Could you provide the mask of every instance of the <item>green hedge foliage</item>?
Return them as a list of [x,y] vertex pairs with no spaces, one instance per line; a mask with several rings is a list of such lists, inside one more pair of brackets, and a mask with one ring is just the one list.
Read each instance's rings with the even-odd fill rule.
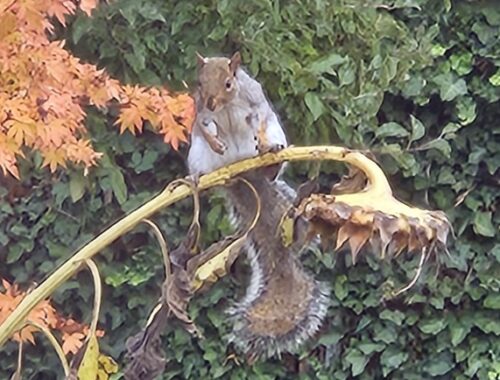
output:
[[[422,207],[444,209],[455,227],[456,239],[450,243],[451,258],[442,255],[429,261],[417,285],[399,298],[384,303],[381,299],[386,289],[404,286],[413,276],[420,257],[408,254],[393,262],[381,261],[369,253],[354,267],[346,253],[314,252],[303,258],[318,278],[332,283],[332,302],[322,334],[296,355],[288,355],[250,366],[225,359],[233,352],[223,339],[231,327],[223,314],[226,307],[243,293],[245,260],[236,263],[236,275],[224,279],[202,297],[197,297],[189,310],[206,337],[204,341],[193,340],[174,323],[165,334],[164,344],[169,360],[163,379],[500,379],[500,216],[499,203],[500,171],[500,9],[495,1],[409,0],[374,1],[324,0],[279,1],[263,0],[177,1],[167,0],[121,0],[101,5],[90,18],[80,13],[61,34],[68,40],[68,48],[77,56],[103,67],[123,82],[168,86],[183,91],[182,80],[194,86],[196,50],[205,55],[229,55],[238,48],[249,71],[262,82],[295,145],[336,144],[371,150],[389,175],[398,197]],[[173,152],[149,131],[137,137],[119,134],[113,125],[113,110],[102,113],[90,108],[87,122],[95,147],[104,154],[99,166],[86,177],[76,169],[52,177],[40,168],[40,159],[35,155],[23,163],[23,182],[32,192],[12,204],[0,203],[0,276],[26,284],[41,280],[80,246],[117,219],[149,199],[169,181],[186,173],[182,153]],[[125,338],[140,329],[159,294],[162,272],[160,251],[145,227],[139,227],[102,252],[98,259],[105,285],[100,327],[107,331],[102,346],[119,361],[123,358]],[[81,273],[54,294],[56,306],[77,318],[90,319],[93,289],[87,273]],[[32,379],[51,379],[61,375],[55,355],[40,337],[36,347],[27,347],[25,376]],[[204,200],[204,239],[209,243],[229,231],[222,200],[217,194]],[[172,247],[183,235],[191,217],[189,200],[156,216]],[[15,366],[16,345],[2,347],[0,377],[5,379]],[[306,176],[308,165],[295,165],[288,176],[292,181]],[[339,166],[324,165],[324,182],[337,178]]]

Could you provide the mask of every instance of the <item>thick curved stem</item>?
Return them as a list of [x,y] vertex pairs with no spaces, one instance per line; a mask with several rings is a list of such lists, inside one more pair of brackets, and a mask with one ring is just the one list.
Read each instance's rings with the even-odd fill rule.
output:
[[[2,346],[13,333],[22,326],[23,322],[30,311],[41,301],[49,296],[62,284],[75,274],[84,261],[91,258],[118,238],[132,229],[139,223],[161,209],[187,197],[192,193],[189,186],[182,184],[173,188],[167,186],[160,194],[117,222],[83,247],[77,253],[72,256],[24,299],[0,327],[0,346]],[[290,147],[276,153],[270,153],[233,164],[203,176],[199,180],[198,189],[203,190],[223,184],[228,180],[237,175],[252,169],[285,161],[318,160],[333,160],[346,162],[359,168],[366,174],[371,186],[371,191],[392,193],[384,174],[378,165],[359,152],[342,147],[332,146],[312,146],[310,147]]]
[[57,340],[47,327],[37,323],[30,321],[26,325],[32,325],[45,335],[56,352],[63,368],[65,376],[68,376],[69,372],[69,365],[66,357],[61,346]]
[[94,286],[94,299],[93,312],[91,324],[90,329],[90,336],[95,335],[97,329],[97,325],[99,317],[101,303],[102,289],[101,277],[100,276],[99,271],[96,265],[91,259],[87,259],[85,262],[91,273],[93,278]]

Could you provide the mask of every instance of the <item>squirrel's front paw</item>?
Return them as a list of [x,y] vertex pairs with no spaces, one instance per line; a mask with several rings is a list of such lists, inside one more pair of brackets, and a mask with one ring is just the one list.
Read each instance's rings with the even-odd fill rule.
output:
[[223,155],[228,148],[226,143],[218,137],[218,133],[217,124],[212,120],[208,118],[204,118],[202,122],[202,128],[201,130],[206,141],[209,145],[212,150],[218,154]]
[[217,153],[222,155],[226,152],[228,148],[225,142],[216,137],[215,136],[211,144],[210,145],[213,150]]
[[285,145],[281,144],[264,144],[257,142],[256,149],[259,153],[260,154],[271,153],[275,153],[285,148]]

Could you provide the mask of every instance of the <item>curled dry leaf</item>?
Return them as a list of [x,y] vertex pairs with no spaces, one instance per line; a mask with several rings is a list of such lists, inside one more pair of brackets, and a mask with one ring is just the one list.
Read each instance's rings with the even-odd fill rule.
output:
[[352,193],[360,191],[364,189],[367,183],[367,178],[363,171],[356,167],[351,166],[349,169],[348,174],[344,175],[339,182],[333,185],[332,188],[331,193],[336,195],[341,194]]
[[[246,231],[239,231],[235,234],[215,243],[199,254],[198,248],[199,232],[200,227],[198,220],[199,209],[196,190],[192,192],[195,196],[195,209],[193,222],[185,238],[167,257],[165,261],[166,269],[166,279],[162,288],[162,297],[151,314],[147,325],[142,331],[128,339],[126,344],[127,348],[126,358],[128,363],[124,371],[125,379],[154,379],[164,371],[166,360],[161,347],[160,334],[165,328],[169,318],[173,316],[182,323],[183,327],[194,336],[203,337],[189,316],[187,310],[188,305],[195,292],[199,290],[205,285],[214,282],[227,273],[231,265],[240,253],[240,249],[245,242],[249,233],[255,225],[260,215],[260,199],[254,187],[244,179],[240,179],[250,187],[256,198],[257,207],[255,217]],[[160,240],[164,241],[163,237],[157,236]],[[156,229],[156,234],[160,230]]]
[[387,254],[396,256],[404,250],[413,251],[420,251],[426,247],[431,249],[440,248],[446,250],[446,242],[451,226],[445,214],[440,211],[429,211],[409,206],[396,200],[388,190],[378,191],[369,189],[362,192],[351,194],[334,195],[328,194],[314,194],[303,200],[296,210],[296,216],[301,215],[311,222],[311,235],[320,235],[324,245],[330,245],[331,242],[336,241],[335,249],[340,249],[345,243],[349,243],[354,263],[360,250],[369,242],[374,250],[380,253],[382,259]]
[[150,323],[139,333],[127,339],[126,345],[127,351],[126,358],[127,364],[124,371],[124,376],[126,380],[136,380],[134,379],[152,380],[158,377],[164,371],[166,363],[166,359],[162,349],[160,335],[166,325],[169,314],[165,304],[158,304],[154,310],[150,319]]
[[[162,289],[162,297],[152,312],[145,328],[135,335],[128,338],[126,344],[127,351],[126,358],[127,364],[124,371],[125,380],[140,379],[145,380],[157,378],[164,371],[166,363],[165,355],[162,349],[160,336],[167,324],[169,317],[174,316],[179,320],[187,331],[194,335],[202,336],[187,313],[187,307],[194,293],[190,284],[190,277],[186,268],[188,263],[193,257],[193,253],[198,251],[199,222],[194,220],[185,238],[170,254],[164,252],[166,277]],[[157,235],[158,239],[164,241],[163,237]]]

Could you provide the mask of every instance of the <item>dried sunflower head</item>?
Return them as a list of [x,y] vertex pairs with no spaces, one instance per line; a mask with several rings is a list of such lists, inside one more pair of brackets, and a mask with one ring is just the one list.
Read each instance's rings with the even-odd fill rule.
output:
[[354,263],[360,250],[368,243],[384,258],[386,254],[397,255],[406,249],[410,251],[433,250],[437,247],[446,249],[446,243],[451,227],[446,215],[440,211],[429,211],[409,206],[395,199],[390,191],[385,190],[381,191],[368,189],[357,193],[336,195],[330,194],[313,194],[302,201],[296,210],[296,216],[302,216],[311,223],[311,233],[320,235],[324,246],[335,242],[335,249],[341,248],[345,243],[349,244]]

